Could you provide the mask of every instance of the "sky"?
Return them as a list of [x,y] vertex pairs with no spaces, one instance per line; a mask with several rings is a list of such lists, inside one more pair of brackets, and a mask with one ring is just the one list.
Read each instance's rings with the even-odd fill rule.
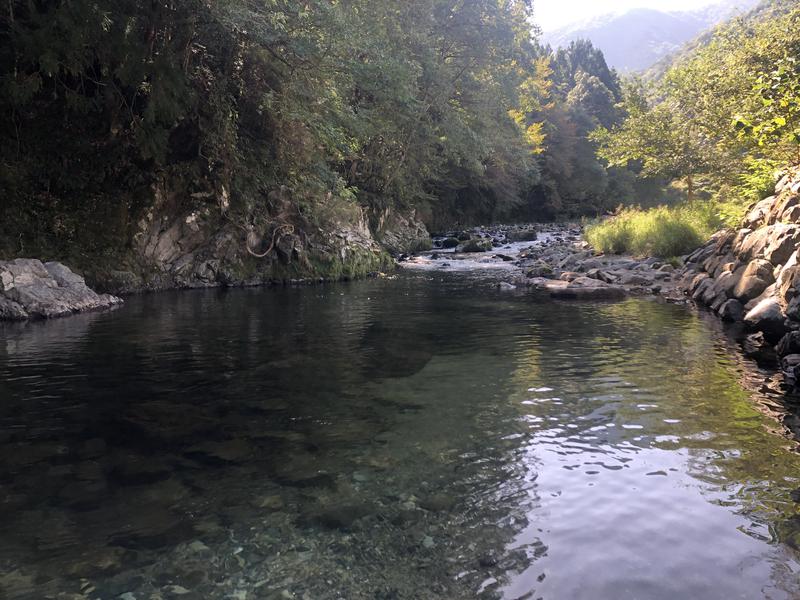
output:
[[534,0],[535,22],[546,32],[574,22],[612,12],[634,8],[652,8],[675,11],[695,9],[720,2],[718,0]]

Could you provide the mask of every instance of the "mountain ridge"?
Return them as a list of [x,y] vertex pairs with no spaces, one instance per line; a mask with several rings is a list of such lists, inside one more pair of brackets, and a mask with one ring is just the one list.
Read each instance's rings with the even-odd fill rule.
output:
[[622,73],[629,73],[645,71],[666,56],[678,51],[687,43],[705,31],[740,12],[749,10],[757,4],[757,0],[728,0],[721,3],[690,11],[668,11],[650,8],[635,8],[624,11],[618,11],[577,22],[543,34],[542,41],[555,48],[565,46],[578,39],[589,39],[602,50],[609,64]]

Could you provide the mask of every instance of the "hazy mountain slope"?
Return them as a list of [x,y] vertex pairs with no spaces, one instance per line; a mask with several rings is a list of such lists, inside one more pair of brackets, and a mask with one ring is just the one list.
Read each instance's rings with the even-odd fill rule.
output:
[[572,25],[544,34],[543,41],[554,47],[565,46],[575,39],[589,39],[604,52],[607,62],[621,72],[632,72],[645,70],[664,57],[679,50],[683,45],[704,31],[739,11],[747,10],[756,4],[758,0],[729,0],[723,3],[695,11],[679,12],[670,12],[651,9],[635,9],[620,13],[611,14]]
[[[648,81],[654,81],[659,79],[673,66],[693,57],[697,51],[709,43],[713,38],[715,29],[709,28],[682,46],[677,50],[662,57],[642,73],[643,78]],[[785,0],[763,0],[748,12],[741,10],[741,17],[745,23],[753,23],[763,19],[776,19],[792,10],[793,3]],[[718,23],[720,27],[725,19],[721,19]]]

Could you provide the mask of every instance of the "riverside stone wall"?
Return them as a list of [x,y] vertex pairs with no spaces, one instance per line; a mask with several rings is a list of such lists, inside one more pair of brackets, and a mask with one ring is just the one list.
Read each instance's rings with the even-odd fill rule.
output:
[[726,321],[742,321],[753,333],[761,335],[765,344],[776,346],[780,356],[784,357],[784,369],[791,370],[800,364],[800,257],[798,253],[800,246],[800,167],[787,173],[776,186],[775,194],[756,204],[749,212],[738,229],[718,232],[704,245],[686,258],[679,286],[697,302],[707,306]]

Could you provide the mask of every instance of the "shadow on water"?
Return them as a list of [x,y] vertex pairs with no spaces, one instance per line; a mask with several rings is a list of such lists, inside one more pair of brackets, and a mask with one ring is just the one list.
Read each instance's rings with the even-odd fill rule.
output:
[[379,598],[491,597],[524,598],[791,598],[799,595],[796,504],[800,460],[781,423],[790,417],[773,377],[736,353],[718,324],[678,307],[638,299],[616,304],[560,304],[536,295],[498,293],[487,284],[444,275],[416,274],[394,280],[300,289],[185,292],[132,298],[120,311],[0,328],[0,589],[7,598],[148,598],[152,596],[192,598]]

